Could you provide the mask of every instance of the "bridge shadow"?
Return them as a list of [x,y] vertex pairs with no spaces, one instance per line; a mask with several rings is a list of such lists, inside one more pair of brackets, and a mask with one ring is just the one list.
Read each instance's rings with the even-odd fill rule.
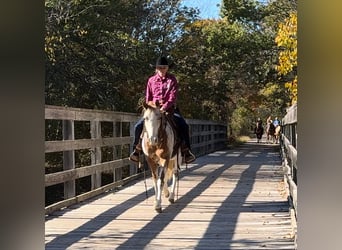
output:
[[[252,190],[253,182],[246,189],[245,178],[253,178],[255,181],[256,173],[265,162],[264,156],[261,152],[271,146],[256,144],[250,144],[236,149],[240,152],[238,157],[233,158],[226,154],[219,156],[217,154],[206,156],[205,161],[201,161],[202,164],[218,164],[223,166],[211,172],[196,186],[195,186],[174,204],[165,208],[162,213],[155,216],[154,219],[144,226],[140,231],[136,233],[124,243],[117,247],[117,249],[133,249],[139,241],[140,248],[148,247],[149,243],[172,221],[189,204],[197,197],[201,195],[211,184],[229,168],[237,164],[250,164],[242,174],[234,190],[222,204],[222,206],[218,209],[207,230],[195,249],[214,249],[217,244],[217,240],[220,236],[224,244],[224,248],[221,246],[215,249],[229,249],[229,242],[231,242],[233,234],[228,234],[235,228],[239,214],[248,208],[242,206]],[[224,223],[225,219],[225,214],[229,224],[229,228],[220,225],[220,231],[217,231],[218,223]],[[261,158],[257,155],[248,160],[248,155],[252,152],[260,152]],[[251,209],[262,211],[260,210],[265,204],[253,205]],[[229,208],[230,200],[234,200],[234,208]],[[240,194],[238,204],[236,201],[236,194]],[[213,238],[213,234],[219,236]],[[228,214],[226,210],[231,210]],[[177,241],[177,237],[172,239]],[[275,203],[271,206],[277,206]]]
[[[116,205],[104,212],[77,228],[63,235],[58,236],[49,242],[45,244],[45,250],[54,249],[62,249],[61,246],[65,249],[84,238],[88,237],[118,217],[129,209],[133,207],[146,200],[146,194],[145,189],[144,191],[130,199],[120,204]],[[71,210],[76,208],[90,203],[94,200],[109,194],[103,194],[94,198],[76,205],[71,206],[71,207],[64,210],[55,212],[52,214],[46,217],[45,221],[61,216]],[[182,171],[190,172],[200,168],[204,166],[204,163],[187,169]],[[154,191],[153,187],[147,190],[148,194],[148,198],[154,195]],[[49,234],[45,234],[45,238],[46,237],[56,236]],[[137,181],[122,188],[124,188],[137,182],[140,180]],[[180,175],[180,179],[183,177]]]
[[[257,174],[262,165],[280,164],[280,159],[277,153],[277,145],[257,144],[258,143],[246,143],[243,147],[248,147],[247,155],[250,151],[262,153],[259,156],[243,159],[243,164],[248,164],[249,166],[243,171],[239,180],[233,191],[230,193],[217,210],[210,223],[206,231],[196,247],[194,249],[230,249],[236,244],[241,247],[245,247],[251,250],[251,246],[257,248],[263,248],[272,245],[279,244],[279,249],[281,249],[282,242],[271,240],[273,239],[259,241],[250,239],[236,240],[233,239],[236,226],[240,215],[246,212],[266,213],[288,211],[288,202],[246,202],[247,198],[252,191]],[[254,180],[252,183],[245,180]],[[289,242],[285,238],[283,242]],[[213,242],[215,242],[215,247],[213,248]]]
[[[270,151],[269,147],[276,148],[270,145],[248,144],[235,149],[230,149],[222,152],[220,156],[216,154],[206,156],[201,159],[199,164],[181,172],[180,179],[191,174],[199,174],[194,172],[209,164],[218,164],[217,168],[205,176],[203,180],[189,191],[177,200],[175,204],[165,207],[162,213],[158,214],[142,228],[119,246],[115,249],[137,249],[137,242],[139,242],[139,248],[147,247],[152,240],[156,238],[158,234],[172,222],[179,213],[197,197],[201,195],[224,171],[237,164],[248,164],[240,177],[236,186],[232,192],[228,196],[216,212],[203,236],[199,241],[195,249],[208,249],[209,245],[213,250],[213,240],[218,241],[222,241],[225,247],[215,249],[229,249],[230,243],[233,242],[233,233],[229,233],[236,227],[238,217],[242,212],[249,211],[264,212],[275,211],[280,208],[283,204],[269,203],[248,203],[245,207],[247,197],[252,190],[253,184],[246,186],[245,179],[253,178],[255,181],[256,173],[265,162],[265,156],[262,151]],[[55,249],[62,245],[66,249],[83,238],[90,237],[94,233],[122,214],[128,209],[137,205],[146,199],[145,189],[144,191],[132,198],[120,204],[116,205],[75,229],[63,235],[59,236],[46,244],[45,249]],[[280,162],[271,155],[266,164],[272,164],[271,161]],[[239,156],[231,157],[228,153],[238,152]],[[155,195],[152,187],[148,191],[149,196]],[[252,151],[257,153],[252,157],[248,157]],[[245,244],[255,244],[246,240]],[[240,200],[235,199],[238,193]],[[121,235],[111,235],[115,238]],[[234,207],[229,206],[234,202]]]

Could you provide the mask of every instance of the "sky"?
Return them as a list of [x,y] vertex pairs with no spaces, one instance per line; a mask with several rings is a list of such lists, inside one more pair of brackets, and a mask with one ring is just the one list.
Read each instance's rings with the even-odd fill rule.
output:
[[217,5],[221,4],[221,0],[183,0],[183,5],[190,7],[196,7],[199,9],[200,13],[200,17],[204,19],[208,19],[208,18],[212,19],[216,19],[220,18],[219,15],[220,9]]

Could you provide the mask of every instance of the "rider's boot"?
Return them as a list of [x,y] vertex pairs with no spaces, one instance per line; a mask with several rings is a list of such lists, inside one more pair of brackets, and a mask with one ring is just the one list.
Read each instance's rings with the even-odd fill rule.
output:
[[140,139],[137,145],[134,146],[133,144],[133,152],[130,154],[129,159],[130,160],[134,162],[139,162],[139,157],[142,152],[141,141],[141,139]]
[[191,152],[190,148],[184,144],[182,144],[181,150],[182,154],[184,157],[185,164],[186,163],[192,163],[196,159],[195,155]]

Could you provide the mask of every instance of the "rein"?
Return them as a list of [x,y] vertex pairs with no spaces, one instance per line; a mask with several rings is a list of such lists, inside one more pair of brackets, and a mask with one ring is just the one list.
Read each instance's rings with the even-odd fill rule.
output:
[[164,141],[164,140],[167,136],[166,133],[166,129],[168,120],[168,116],[164,113],[161,113],[161,122],[160,126],[158,130],[158,142],[159,140],[158,146],[160,147]]
[[[148,199],[147,182],[146,184],[146,170],[144,165],[143,169],[144,177],[144,181],[145,189],[146,199]],[[141,169],[142,165],[141,161],[139,161],[139,169]]]

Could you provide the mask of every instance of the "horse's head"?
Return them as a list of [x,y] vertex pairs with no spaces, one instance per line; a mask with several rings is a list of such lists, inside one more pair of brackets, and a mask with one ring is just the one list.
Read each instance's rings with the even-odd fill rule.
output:
[[162,118],[162,114],[161,114],[159,105],[153,105],[145,103],[143,104],[144,110],[143,114],[145,130],[147,134],[147,138],[150,144],[155,146],[158,142],[158,135],[161,124]]

